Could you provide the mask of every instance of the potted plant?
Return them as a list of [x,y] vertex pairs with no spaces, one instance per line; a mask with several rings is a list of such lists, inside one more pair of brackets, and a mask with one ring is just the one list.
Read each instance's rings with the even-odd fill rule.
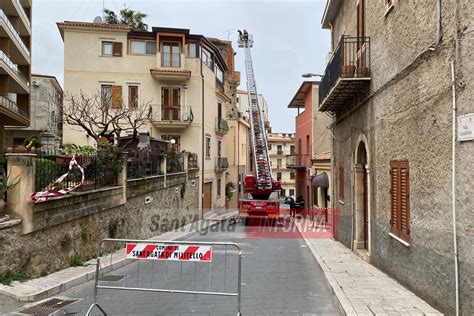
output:
[[23,145],[27,150],[33,152],[34,150],[42,146],[40,138],[36,135],[32,135],[30,138],[26,139]]
[[344,65],[343,68],[342,73],[342,77],[346,78],[350,78],[354,77],[354,73],[356,68],[353,62],[354,61],[350,61],[348,65]]
[[0,172],[1,173],[0,180],[0,212],[1,214],[4,210],[5,206],[5,196],[7,191],[13,187],[19,182],[17,181],[12,181],[5,171],[6,170],[1,169]]

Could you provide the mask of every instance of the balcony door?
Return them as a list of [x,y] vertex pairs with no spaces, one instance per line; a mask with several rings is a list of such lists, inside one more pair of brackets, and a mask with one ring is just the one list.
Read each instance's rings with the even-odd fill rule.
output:
[[180,89],[178,88],[162,87],[162,120],[169,121],[180,121]]
[[180,43],[174,42],[162,42],[162,66],[164,67],[179,68],[180,66]]
[[357,77],[367,77],[368,73],[366,57],[365,37],[366,37],[366,19],[365,15],[366,5],[365,0],[357,0],[357,58],[356,62],[357,66]]

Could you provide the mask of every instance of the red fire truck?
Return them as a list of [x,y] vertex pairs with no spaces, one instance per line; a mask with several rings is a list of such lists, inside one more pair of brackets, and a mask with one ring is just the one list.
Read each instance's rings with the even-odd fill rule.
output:
[[251,143],[253,150],[254,169],[252,174],[247,175],[244,181],[244,193],[246,198],[239,200],[239,209],[240,217],[245,221],[250,218],[265,219],[275,219],[279,217],[280,213],[280,202],[278,196],[271,193],[281,191],[281,185],[279,181],[274,181],[272,175],[268,150],[267,134],[264,125],[263,116],[259,104],[257,91],[250,49],[253,47],[253,37],[245,30],[239,32],[238,46],[245,49],[245,61],[249,107],[249,114]]

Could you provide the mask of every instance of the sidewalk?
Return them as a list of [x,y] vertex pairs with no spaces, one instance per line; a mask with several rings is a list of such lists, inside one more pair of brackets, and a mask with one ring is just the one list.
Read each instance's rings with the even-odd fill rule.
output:
[[338,301],[341,312],[346,315],[443,315],[416,295],[402,286],[396,281],[372,265],[355,255],[352,251],[336,241],[329,239],[303,237],[308,246],[322,269]]
[[[0,292],[19,301],[30,302],[41,300],[60,293],[64,291],[94,279],[96,268],[96,259],[91,259],[85,263],[84,267],[73,267],[58,271],[47,276],[34,279],[22,283],[17,281],[8,286],[0,284]],[[205,220],[199,220],[198,222],[191,223],[181,228],[150,238],[152,240],[160,240],[169,241],[182,239],[197,232],[197,230],[192,230],[193,226],[202,229],[206,229],[211,226],[216,225],[237,214],[237,212],[232,212],[220,214],[214,212],[205,216]],[[104,256],[102,261],[104,272],[112,271],[123,266],[125,253],[123,248],[109,255]]]

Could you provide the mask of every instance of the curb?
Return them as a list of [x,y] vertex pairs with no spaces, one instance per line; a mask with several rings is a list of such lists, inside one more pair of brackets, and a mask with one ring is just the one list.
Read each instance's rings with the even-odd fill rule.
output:
[[[96,271],[96,259],[92,259],[86,262],[86,266],[84,267],[66,268],[69,269],[78,269],[78,275],[60,282],[60,283],[55,285],[42,287],[39,291],[29,294],[20,294],[11,286],[0,285],[0,293],[22,302],[36,302],[61,293],[72,288],[83,284],[94,279]],[[210,218],[204,219],[209,221],[209,225],[202,227],[198,224],[198,227],[200,227],[201,231],[217,225],[236,215],[236,212],[228,212],[217,216],[214,218]],[[103,261],[109,263],[101,269],[105,273],[116,270],[117,269],[123,267],[123,262],[126,258],[120,257],[110,263],[107,256],[105,256]],[[191,231],[179,236],[177,236],[166,240],[181,240],[192,234],[199,233],[200,231]],[[52,273],[60,276],[65,269]],[[155,240],[165,234],[149,238],[149,240]],[[112,254],[112,258],[115,253],[121,252],[122,248],[116,252]],[[189,225],[196,224],[195,222],[187,224]],[[165,233],[173,233],[173,231]],[[80,271],[86,269],[86,271]],[[32,280],[38,280],[39,278]]]
[[347,297],[344,293],[339,284],[329,273],[329,269],[322,257],[318,254],[316,250],[311,243],[308,238],[305,237],[302,232],[300,226],[295,223],[295,225],[302,239],[303,239],[310,250],[315,260],[318,264],[322,270],[325,278],[327,282],[328,289],[332,292],[334,301],[337,305],[340,312],[344,315],[358,315],[349,301]]

